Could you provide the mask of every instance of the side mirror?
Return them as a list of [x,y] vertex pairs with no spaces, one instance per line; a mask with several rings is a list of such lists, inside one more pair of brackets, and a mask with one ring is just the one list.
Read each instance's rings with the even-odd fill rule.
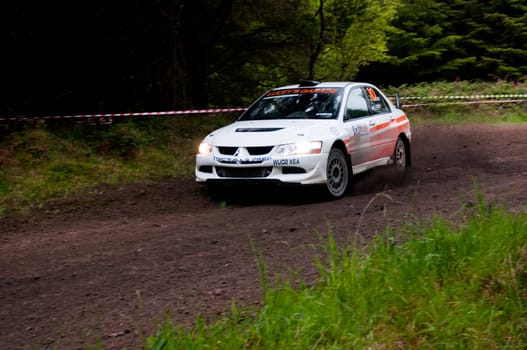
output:
[[395,101],[395,105],[397,109],[401,109],[403,105],[402,101],[399,94],[397,93],[395,93],[394,96]]

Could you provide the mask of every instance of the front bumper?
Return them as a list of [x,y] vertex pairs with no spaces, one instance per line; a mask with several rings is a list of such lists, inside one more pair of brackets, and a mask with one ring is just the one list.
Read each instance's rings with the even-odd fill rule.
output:
[[326,170],[327,154],[323,153],[311,154],[282,157],[268,156],[243,158],[206,156],[202,155],[196,155],[196,164],[195,173],[197,182],[218,181],[227,181],[238,180],[256,182],[263,181],[288,183],[293,184],[321,184],[326,182]]

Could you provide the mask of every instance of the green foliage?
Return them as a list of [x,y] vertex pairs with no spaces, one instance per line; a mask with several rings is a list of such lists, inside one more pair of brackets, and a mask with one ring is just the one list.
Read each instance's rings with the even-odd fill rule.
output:
[[303,1],[297,0],[281,1],[267,0],[259,2],[257,6],[251,1],[237,0],[222,32],[215,36],[212,50],[215,54],[208,57],[216,62],[200,62],[206,65],[199,68],[207,72],[205,87],[208,98],[216,104],[231,105],[247,104],[270,88],[282,85],[294,83],[307,78],[315,78],[321,80],[342,80],[354,78],[359,69],[371,62],[384,57],[386,50],[386,34],[391,20],[395,15],[397,0],[384,1],[380,3],[362,0],[345,1],[341,0],[319,1]]
[[322,52],[315,66],[316,76],[322,80],[353,80],[360,68],[372,62],[383,59],[387,50],[386,43],[386,33],[390,23],[396,12],[397,1],[372,2],[359,0],[353,1],[332,0],[324,2],[324,8],[326,12],[327,30],[326,38]]
[[389,53],[388,58],[363,71],[361,76],[386,83],[397,84],[421,81],[468,79],[490,80],[494,79],[523,80],[527,73],[527,66],[524,58],[527,53],[527,5],[520,1],[491,1],[483,2],[478,0],[462,1],[429,1],[419,0],[402,3],[392,24],[394,28],[388,35],[388,43]]
[[199,68],[207,73],[203,77],[209,101],[221,105],[234,105],[247,104],[270,88],[279,85],[293,83],[308,77],[319,80],[365,80],[381,85],[425,81],[467,79],[491,80],[500,79],[520,81],[527,75],[527,66],[524,59],[527,53],[527,6],[517,1],[506,3],[499,1],[482,2],[477,0],[465,1],[428,1],[422,0],[407,2],[395,0],[376,2],[361,0],[260,1],[257,6],[252,2],[237,0],[226,20],[226,24],[218,34],[213,36],[211,60]]
[[[347,246],[338,246],[330,232],[326,244],[328,261],[319,264],[320,278],[314,286],[303,284],[298,287],[283,282],[265,289],[264,306],[257,310],[245,310],[233,307],[232,316],[207,325],[199,318],[195,327],[186,329],[166,323],[155,336],[148,337],[146,349],[207,349],[271,349],[312,348],[329,349],[352,348],[414,349],[429,348],[523,348],[527,342],[527,302],[524,291],[527,286],[527,217],[523,214],[512,214],[492,205],[487,206],[481,197],[479,203],[474,209],[467,209],[468,220],[458,228],[454,228],[440,217],[427,227],[407,225],[397,238],[389,231],[375,240],[365,249]],[[393,243],[402,238],[406,241],[400,244]]]
[[308,52],[312,34],[316,27],[316,22],[312,19],[316,10],[309,2],[298,0],[281,1],[265,0],[257,3],[243,0],[238,0],[233,3],[232,10],[227,17],[223,32],[211,33],[213,37],[211,61],[198,68],[208,73],[203,83],[206,90],[208,99],[217,105],[246,105],[272,87],[296,82],[307,77],[309,56]]
[[479,1],[457,1],[455,14],[459,16],[457,20],[463,20],[465,24],[464,35],[464,40],[460,43],[467,48],[467,55],[479,58],[475,66],[459,66],[459,69],[470,69],[494,78],[499,77],[514,80],[520,79],[527,74],[524,57],[527,50],[527,5],[518,1],[511,1],[506,4],[501,1],[493,1],[483,4]]
[[[186,86],[191,99],[222,106],[246,104],[270,88],[279,85],[293,83],[306,78],[321,80],[365,80],[381,85],[440,80],[472,79],[485,80],[504,79],[515,81],[522,80],[527,74],[527,6],[520,1],[462,1],[426,0],[406,1],[392,0],[379,2],[362,0],[295,0],[281,1],[265,0],[257,2],[243,0],[211,2],[200,0],[196,6],[183,8],[179,14],[179,33],[189,38],[183,43],[174,39],[174,45],[186,44],[185,59],[178,67],[184,71],[185,85],[177,75],[175,87]],[[186,15],[200,20],[185,21]],[[203,20],[210,17],[218,18],[213,22]]]
[[[8,94],[2,107],[4,115],[70,114],[84,112],[134,112],[144,110],[158,110],[236,106],[243,106],[275,85],[297,83],[300,79],[333,80],[355,79],[383,85],[390,85],[440,80],[524,80],[527,75],[527,4],[519,0],[415,0],[411,1],[391,0],[378,1],[364,0],[165,0],[142,2],[119,9],[124,19],[116,24],[112,10],[88,1],[82,9],[69,2],[60,14],[49,4],[37,7],[21,2],[9,7],[13,18],[10,33],[22,41],[23,53],[10,41],[4,55],[8,62],[26,64],[21,68],[6,71]],[[25,62],[17,57],[30,57],[32,51],[44,46],[51,48],[60,44],[55,53],[66,46],[81,53],[85,50],[108,53],[94,57],[76,55],[74,59],[47,56],[46,60]],[[95,32],[84,26],[64,25],[60,20],[50,21],[55,15],[69,20],[98,18],[99,24]],[[46,90],[36,86],[24,89],[18,82],[35,79],[48,82]],[[72,30],[68,43],[54,40],[65,28]],[[127,155],[129,145],[124,139],[124,149],[111,151]],[[75,72],[81,84],[73,84],[70,78],[71,72]],[[41,69],[43,65],[56,65],[57,70]],[[92,40],[73,40],[86,37]]]

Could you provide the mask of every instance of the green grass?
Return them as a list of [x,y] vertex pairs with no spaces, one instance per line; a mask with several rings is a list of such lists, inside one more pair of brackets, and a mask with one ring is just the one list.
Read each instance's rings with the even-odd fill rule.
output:
[[[403,108],[414,125],[447,124],[508,123],[527,123],[527,99],[520,103],[482,104],[452,104],[452,102],[460,102],[464,100],[443,99],[439,100],[431,99],[423,100],[404,100]],[[423,83],[412,85],[405,85],[398,87],[388,87],[384,90],[389,94],[398,93],[404,97],[419,97],[456,96],[526,94],[527,90],[527,83],[501,81],[489,82],[477,82],[459,81],[457,82],[445,82]],[[411,104],[426,103],[428,106],[418,107],[411,107]]]
[[403,108],[410,119],[413,126],[428,125],[476,124],[527,123],[527,98],[524,102],[515,104],[491,105],[457,105],[437,104],[425,107],[409,108]]
[[458,81],[452,82],[439,81],[431,83],[421,83],[409,85],[404,85],[397,87],[386,87],[382,90],[390,94],[397,92],[402,96],[417,96],[421,97],[442,96],[446,95],[450,96],[469,95],[492,95],[515,94],[527,94],[527,83],[523,82],[511,82],[503,80],[498,81],[484,82]]
[[31,208],[42,207],[50,199],[84,191],[99,184],[114,184],[177,177],[193,177],[194,156],[201,138],[209,132],[233,119],[232,115],[227,116],[200,116],[175,118],[171,117],[130,121],[105,127],[98,127],[76,124],[62,124],[32,127],[8,134],[0,144],[0,216],[10,211],[24,211]]
[[194,327],[185,328],[166,322],[155,335],[148,338],[145,348],[150,349],[460,349],[524,349],[527,345],[527,218],[524,214],[512,214],[499,207],[483,205],[482,200],[463,225],[454,227],[440,217],[427,227],[407,225],[400,234],[404,239],[404,243],[394,244],[396,238],[391,231],[374,241],[366,248],[338,246],[330,232],[326,244],[328,255],[327,261],[317,263],[321,277],[312,287],[305,283],[297,288],[286,282],[270,283],[265,276],[265,266],[261,260],[259,264],[263,282],[263,306],[257,310],[233,306],[231,315],[207,325],[200,317]]

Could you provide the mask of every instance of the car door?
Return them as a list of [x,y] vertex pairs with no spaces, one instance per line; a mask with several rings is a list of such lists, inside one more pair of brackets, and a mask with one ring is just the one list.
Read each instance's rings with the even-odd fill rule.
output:
[[370,117],[370,108],[366,97],[364,91],[361,87],[356,87],[351,89],[347,97],[346,108],[344,115],[344,127],[347,136],[344,141],[348,151],[350,153],[353,166],[357,166],[368,161],[368,157],[370,146],[370,135],[368,121]]
[[392,156],[397,138],[397,130],[395,121],[395,117],[384,97],[375,87],[369,86],[363,86],[370,113],[370,117],[368,121],[368,125],[370,137],[370,144],[371,148],[367,158],[368,161],[373,161]]

